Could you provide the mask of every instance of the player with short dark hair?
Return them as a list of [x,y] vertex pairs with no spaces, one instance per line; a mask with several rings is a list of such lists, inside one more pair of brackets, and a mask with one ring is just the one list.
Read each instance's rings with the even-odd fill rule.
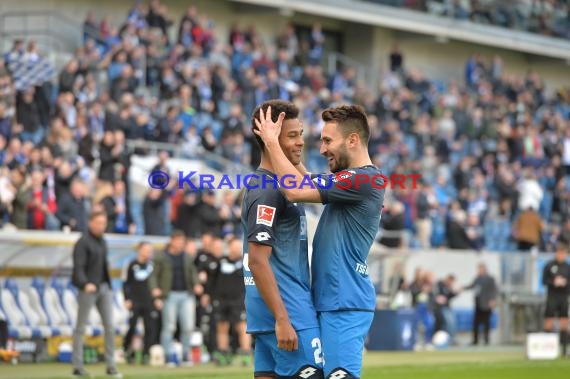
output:
[[557,246],[555,258],[547,263],[543,271],[543,283],[547,288],[547,295],[544,326],[545,331],[552,332],[554,325],[554,320],[559,318],[560,340],[563,356],[565,356],[567,351],[568,333],[568,317],[569,307],[568,298],[570,295],[570,266],[567,261],[568,242],[560,241]]
[[[242,203],[242,225],[244,229],[244,273],[247,332],[255,336],[254,365],[254,376],[259,379],[278,378],[298,378],[313,379],[322,378],[322,364],[321,345],[317,317],[311,297],[306,219],[304,206],[287,200],[274,181],[274,170],[263,144],[260,140],[262,148],[261,164],[249,182]],[[303,144],[303,126],[297,118],[299,111],[293,104],[279,100],[270,100],[258,107],[254,115],[272,108],[280,110],[282,127],[277,143],[285,158],[294,170],[302,170],[301,155]]]
[[[325,204],[313,241],[312,281],[313,300],[318,314],[325,360],[324,373],[327,378],[360,378],[364,343],[373,319],[376,302],[375,289],[368,273],[367,257],[379,227],[384,198],[383,181],[380,170],[373,165],[368,152],[369,127],[365,111],[360,106],[341,106],[325,110],[321,116],[325,123],[321,135],[322,146],[319,152],[327,158],[330,171],[335,174],[328,178],[328,184],[315,186],[304,185],[281,187],[282,191],[290,202],[309,202]],[[264,141],[273,168],[279,177],[294,175],[297,183],[304,183],[304,178],[289,161],[279,145],[278,136],[282,133],[284,114],[280,114],[276,122],[272,121],[272,115],[278,115],[273,109],[268,109],[266,113],[260,112],[256,124],[259,130],[255,131]]]

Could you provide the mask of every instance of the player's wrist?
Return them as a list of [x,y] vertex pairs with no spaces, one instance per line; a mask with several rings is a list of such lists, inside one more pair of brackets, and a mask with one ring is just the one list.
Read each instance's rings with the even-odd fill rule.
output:
[[280,315],[275,318],[276,319],[276,323],[290,323],[290,321],[288,315]]
[[278,139],[271,138],[267,138],[267,140],[263,142],[267,148],[268,149],[272,149],[280,146],[279,145]]

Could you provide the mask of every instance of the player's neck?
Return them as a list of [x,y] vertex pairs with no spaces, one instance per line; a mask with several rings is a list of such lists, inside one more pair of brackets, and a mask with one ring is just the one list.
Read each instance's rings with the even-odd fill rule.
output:
[[352,160],[351,161],[350,168],[354,168],[372,165],[372,162],[369,155],[367,151],[365,152],[360,152],[354,155]]
[[270,172],[274,173],[273,167],[271,163],[269,158],[264,155],[262,155],[259,167],[260,169],[264,169]]

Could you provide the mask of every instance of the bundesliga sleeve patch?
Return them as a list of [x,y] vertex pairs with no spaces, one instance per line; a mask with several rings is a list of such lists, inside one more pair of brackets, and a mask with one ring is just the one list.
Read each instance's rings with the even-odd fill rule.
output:
[[256,224],[261,225],[265,225],[271,227],[273,224],[276,209],[277,208],[264,205],[258,205],[257,210],[257,215]]

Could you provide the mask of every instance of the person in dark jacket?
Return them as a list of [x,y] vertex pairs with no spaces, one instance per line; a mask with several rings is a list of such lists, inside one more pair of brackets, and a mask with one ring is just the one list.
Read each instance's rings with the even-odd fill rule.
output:
[[172,234],[166,250],[159,252],[155,255],[153,272],[149,279],[151,293],[156,307],[162,310],[161,343],[168,358],[169,363],[174,363],[171,354],[172,340],[179,320],[181,328],[180,332],[183,348],[183,362],[189,362],[190,338],[195,326],[196,296],[202,295],[203,289],[199,283],[197,270],[192,258],[184,252],[186,237],[182,231],[174,230]]
[[447,227],[447,242],[449,249],[466,250],[471,249],[472,245],[468,235],[464,226],[466,219],[466,215],[463,210],[459,209],[454,211],[451,219]]
[[99,151],[100,151],[100,165],[98,177],[99,180],[107,182],[113,182],[115,179],[115,170],[114,166],[118,160],[117,154],[114,152],[116,151],[115,138],[113,131],[107,130],[104,134]]
[[27,209],[29,201],[31,197],[31,189],[26,183],[26,173],[23,167],[15,167],[10,173],[12,184],[16,191],[14,199],[12,203],[11,223],[19,229],[26,229],[28,225],[28,211]]
[[434,312],[436,325],[435,326],[435,331],[445,330],[449,335],[452,342],[455,334],[455,318],[450,305],[451,300],[459,294],[454,290],[455,278],[454,274],[449,274],[445,279],[437,282],[435,290],[435,298],[436,304]]
[[219,209],[216,204],[215,192],[212,190],[208,190],[203,192],[201,201],[197,207],[195,216],[199,218],[201,226],[201,233],[210,233],[216,236],[220,236],[221,234],[222,220]]
[[479,327],[482,323],[484,327],[484,341],[487,346],[489,342],[490,322],[493,310],[496,305],[496,300],[498,293],[498,289],[494,278],[488,274],[486,265],[483,263],[478,264],[478,275],[470,285],[463,288],[464,289],[473,289],[475,293],[475,313],[473,323],[473,345],[477,345],[479,340]]
[[80,377],[89,376],[83,366],[83,337],[92,307],[96,306],[103,322],[105,342],[105,356],[107,368],[107,375],[118,378],[122,377],[115,367],[114,349],[115,345],[114,339],[113,310],[113,294],[111,284],[111,277],[108,265],[108,248],[104,237],[104,233],[107,226],[107,216],[102,212],[94,212],[89,217],[88,229],[79,239],[76,243],[73,250],[73,262],[72,283],[78,290],[78,314],[73,336],[73,350],[72,357],[73,371],[72,375]]
[[144,241],[139,243],[137,250],[138,254],[136,259],[132,260],[127,267],[124,276],[123,290],[125,301],[125,308],[130,311],[129,329],[123,340],[123,349],[126,353],[127,362],[132,363],[134,359],[134,353],[131,348],[132,341],[139,318],[143,319],[144,327],[143,350],[143,363],[147,363],[149,359],[149,353],[150,347],[158,342],[158,332],[160,325],[159,313],[154,306],[151,295],[148,280],[153,271],[154,266],[151,260],[153,252],[152,245],[148,242]]
[[156,189],[152,188],[148,193],[143,202],[143,210],[145,235],[158,235],[160,236],[165,235],[165,224],[166,222],[164,208],[165,210],[166,203],[168,196],[168,191],[165,189]]
[[388,206],[387,212],[382,215],[381,225],[384,231],[383,235],[378,243],[390,248],[398,248],[402,247],[402,240],[405,223],[404,216],[404,205],[400,202],[395,202]]
[[57,199],[57,207],[56,216],[63,226],[68,226],[73,231],[83,232],[87,230],[87,210],[86,210],[84,194],[85,190],[84,184],[81,180],[76,178],[72,181],[69,195],[66,192],[62,197]]
[[183,231],[188,238],[198,238],[200,235],[201,225],[200,220],[197,216],[196,213],[199,202],[199,192],[192,190],[187,190],[184,195],[183,201],[178,205],[175,223],[176,228]]

